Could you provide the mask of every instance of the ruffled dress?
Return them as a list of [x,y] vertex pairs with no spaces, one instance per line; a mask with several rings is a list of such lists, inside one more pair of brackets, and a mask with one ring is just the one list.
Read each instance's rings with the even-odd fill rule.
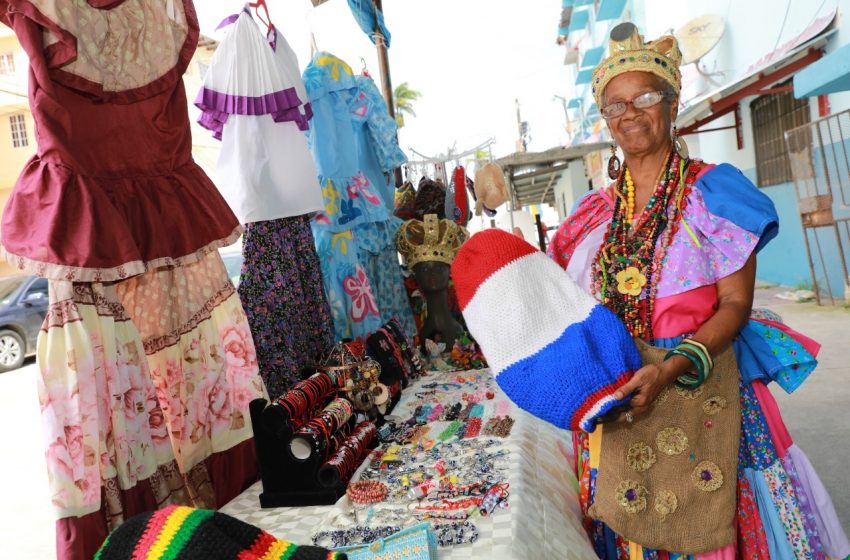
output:
[[[739,449],[737,485],[737,542],[715,551],[696,556],[701,559],[804,559],[843,558],[850,554],[850,545],[839,523],[833,505],[807,458],[791,439],[767,384],[773,381],[789,393],[795,390],[815,368],[819,344],[785,326],[769,313],[755,313],[733,342],[741,377],[742,428]],[[662,265],[652,319],[655,346],[673,348],[685,336],[693,333],[714,313],[717,303],[716,282],[742,268],[752,253],[766,245],[779,231],[774,204],[734,167],[724,164],[716,166],[705,165],[685,198],[684,218],[676,227]],[[559,227],[548,252],[579,285],[591,290],[591,266],[612,218],[614,205],[611,188],[591,192],[580,201],[575,212]],[[602,559],[687,558],[691,556],[645,548],[615,533],[603,523],[587,518],[585,524],[597,553]],[[585,515],[593,501],[604,427],[590,434],[574,433],[581,504]]]
[[215,186],[192,159],[186,95],[181,77],[195,50],[199,33],[193,2],[112,2],[37,0],[0,0],[0,20],[13,28],[30,61],[30,104],[38,131],[38,150],[20,174],[2,217],[2,246],[6,257],[21,270],[50,278],[49,309],[38,341],[39,391],[51,500],[57,516],[57,557],[62,560],[91,558],[109,532],[129,516],[173,502],[211,508],[229,501],[257,477],[248,402],[265,395],[245,314],[216,249],[235,242],[242,229]]
[[245,229],[242,246],[243,264],[238,291],[248,319],[256,346],[261,375],[272,398],[278,397],[301,378],[302,370],[318,363],[333,345],[333,325],[310,224],[310,217],[323,207],[321,190],[305,133],[313,114],[299,70],[296,56],[286,39],[274,28],[265,38],[247,10],[225,19],[219,27],[227,26],[227,34],[216,50],[195,103],[202,111],[199,122],[223,142],[217,165],[218,186]]
[[395,316],[409,335],[413,335],[414,327],[393,239],[401,222],[391,215],[394,190],[383,175],[406,160],[395,139],[395,124],[389,116],[384,102],[371,79],[355,75],[345,62],[331,54],[319,52],[304,71],[303,77],[314,114],[308,141],[317,166],[325,207],[313,219],[313,230],[321,263],[325,286],[332,312],[336,339],[366,337]]

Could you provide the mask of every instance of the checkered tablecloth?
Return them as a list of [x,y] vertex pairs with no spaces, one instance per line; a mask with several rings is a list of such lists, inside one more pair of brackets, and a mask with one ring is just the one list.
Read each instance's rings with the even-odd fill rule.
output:
[[[570,434],[538,419],[510,405],[510,413],[516,420],[510,435],[505,441],[505,448],[510,450],[508,477],[510,492],[510,508],[500,509],[487,518],[477,517],[473,520],[479,530],[479,537],[476,543],[438,549],[440,560],[481,558],[494,559],[521,559],[554,558],[569,560],[592,560],[596,558],[582,527],[577,495],[578,484],[572,473]],[[324,529],[331,529],[329,517],[335,506],[323,506],[261,509],[258,497],[262,490],[259,481],[220,510],[225,513],[262,528],[283,539],[302,544],[310,543],[313,534]],[[416,393],[419,386],[440,381],[452,381],[458,373],[429,374],[405,390],[405,395],[394,413],[403,416],[417,405]],[[485,405],[491,409],[508,398],[492,383],[497,397]]]

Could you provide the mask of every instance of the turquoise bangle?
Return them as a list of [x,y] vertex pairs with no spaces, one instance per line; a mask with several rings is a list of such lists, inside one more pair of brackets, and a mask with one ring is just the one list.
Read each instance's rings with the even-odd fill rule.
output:
[[674,382],[677,386],[687,389],[696,389],[704,383],[706,377],[702,362],[698,357],[685,350],[677,347],[668,352],[664,359],[665,361],[675,355],[681,356],[686,358],[693,364],[696,371],[696,379],[688,375],[683,375],[677,378]]
[[710,373],[713,367],[713,361],[711,357],[708,353],[706,347],[700,343],[689,339],[685,339],[676,347],[683,348],[696,354],[703,362],[706,373]]

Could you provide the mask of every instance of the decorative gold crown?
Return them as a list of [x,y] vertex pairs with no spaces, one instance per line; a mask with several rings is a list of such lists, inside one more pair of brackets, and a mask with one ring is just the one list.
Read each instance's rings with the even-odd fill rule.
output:
[[438,219],[436,214],[426,214],[423,221],[413,219],[405,221],[400,228],[396,236],[396,247],[403,257],[407,267],[411,269],[420,262],[435,261],[451,264],[462,243],[469,237],[467,230],[454,222],[446,219]]
[[609,47],[609,57],[603,60],[593,71],[591,81],[593,94],[598,107],[602,108],[602,94],[607,83],[616,76],[629,71],[640,71],[652,73],[671,85],[678,96],[681,88],[681,76],[679,68],[682,57],[676,38],[670,34],[645,44],[635,25],[629,22],[624,22],[613,28],[610,34]]

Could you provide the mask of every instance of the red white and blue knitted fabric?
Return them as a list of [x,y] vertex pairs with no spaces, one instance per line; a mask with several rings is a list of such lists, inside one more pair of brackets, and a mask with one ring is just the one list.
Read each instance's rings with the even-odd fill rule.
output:
[[480,346],[499,385],[519,407],[561,428],[594,431],[596,419],[612,408],[626,402],[615,400],[613,394],[642,364],[634,341],[620,319],[579,287],[554,261],[520,238],[498,229],[489,229],[474,235],[461,248],[452,265],[452,275],[459,303],[469,331]]

